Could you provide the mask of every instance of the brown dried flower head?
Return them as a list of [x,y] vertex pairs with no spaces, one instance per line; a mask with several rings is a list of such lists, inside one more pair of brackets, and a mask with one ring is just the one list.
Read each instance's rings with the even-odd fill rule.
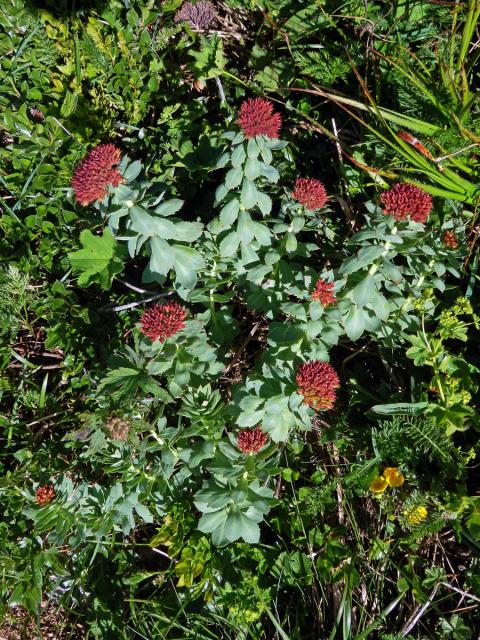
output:
[[118,440],[124,442],[126,442],[128,438],[130,430],[130,425],[129,421],[119,417],[112,416],[108,418],[105,426],[110,436],[114,440]]
[[175,13],[175,22],[188,22],[192,29],[203,30],[208,30],[209,28],[215,20],[216,14],[213,4],[208,0],[200,0],[195,3],[188,1],[183,3],[180,9]]

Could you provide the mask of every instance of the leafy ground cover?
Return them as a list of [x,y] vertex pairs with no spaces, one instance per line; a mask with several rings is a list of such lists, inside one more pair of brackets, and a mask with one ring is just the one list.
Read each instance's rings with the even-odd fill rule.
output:
[[479,313],[478,240],[479,164],[478,74],[480,2],[287,0],[44,2],[6,0],[0,4],[0,256],[1,595],[0,638],[115,639],[435,639],[474,640],[480,633],[480,511],[478,460]]

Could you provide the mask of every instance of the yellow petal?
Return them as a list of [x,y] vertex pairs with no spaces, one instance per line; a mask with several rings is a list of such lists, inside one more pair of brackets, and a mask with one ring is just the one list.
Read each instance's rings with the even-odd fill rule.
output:
[[369,486],[370,490],[375,493],[379,493],[383,492],[387,488],[388,484],[386,479],[384,477],[380,476],[379,476],[372,481]]
[[413,525],[417,525],[427,518],[428,512],[424,506],[421,505],[409,511],[404,512],[404,516],[405,515],[409,523]]
[[383,472],[383,476],[385,477],[388,484],[392,487],[399,487],[403,485],[405,479],[403,474],[398,468],[392,467],[387,467]]

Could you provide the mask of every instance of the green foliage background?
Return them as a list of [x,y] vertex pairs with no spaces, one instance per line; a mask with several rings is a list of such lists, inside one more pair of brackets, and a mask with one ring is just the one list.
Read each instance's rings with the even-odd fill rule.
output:
[[[478,140],[478,0],[465,3],[261,0],[216,2],[217,23],[203,33],[173,20],[181,0],[84,3],[5,0],[0,4],[0,371],[1,633],[24,626],[27,638],[45,635],[45,604],[53,608],[59,638],[380,638],[477,638],[478,632],[480,505],[478,494]],[[79,207],[70,188],[71,173],[90,148],[111,141],[121,149],[124,183],[94,207]],[[329,358],[343,382],[334,410],[314,415],[294,389],[298,361]],[[434,196],[434,210],[426,228],[387,220],[378,207],[380,191],[403,179],[418,184]],[[191,312],[184,331],[162,345],[144,339],[137,328],[141,310],[168,295],[179,301]],[[235,123],[243,99],[265,96],[282,115],[282,141],[244,141]],[[312,216],[291,200],[292,185],[298,176],[318,177],[328,187],[329,207]],[[260,423],[271,439],[256,457],[243,455],[235,444],[238,431]],[[368,485],[388,466],[401,468],[405,485],[374,496]],[[335,282],[338,304],[325,310],[309,293],[319,276]],[[42,507],[35,500],[36,487],[52,483],[56,500]],[[456,250],[445,249],[441,234],[454,230],[460,243]],[[406,142],[398,132],[407,131],[425,147]],[[420,522],[410,515],[423,506],[429,515]]]

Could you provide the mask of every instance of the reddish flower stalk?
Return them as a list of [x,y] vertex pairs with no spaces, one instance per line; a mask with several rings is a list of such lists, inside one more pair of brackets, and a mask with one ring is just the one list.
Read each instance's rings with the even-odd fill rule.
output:
[[312,300],[316,301],[320,301],[324,307],[326,307],[331,304],[335,304],[336,300],[334,293],[333,294],[334,283],[328,283],[322,279],[319,279],[316,284],[314,291],[312,293]]
[[328,196],[325,187],[321,181],[311,178],[298,178],[295,183],[294,190],[291,195],[296,200],[302,204],[308,209],[312,211],[323,208],[326,204],[328,200]]
[[173,336],[185,327],[185,320],[187,313],[186,308],[175,302],[160,304],[155,304],[143,313],[140,319],[141,324],[140,331],[153,341],[158,340],[162,343],[168,338]]
[[298,393],[304,396],[304,403],[318,411],[324,409],[331,409],[334,405],[336,398],[336,391],[340,384],[338,375],[330,364],[316,360],[304,363],[299,366],[297,371],[296,380],[298,387]]
[[392,215],[396,220],[400,221],[409,218],[414,221],[424,224],[426,221],[432,209],[432,199],[430,195],[418,187],[414,185],[406,183],[399,183],[392,188],[382,193],[381,198],[383,205],[385,214]]
[[84,206],[96,201],[104,199],[108,193],[108,186],[116,187],[124,181],[117,167],[121,158],[121,152],[114,144],[101,144],[91,150],[79,164],[76,168],[71,183],[77,201]]
[[53,486],[49,484],[37,487],[36,494],[36,500],[39,505],[49,504],[55,497],[55,492]]
[[242,103],[237,122],[244,134],[246,138],[252,138],[258,135],[264,135],[271,138],[278,138],[281,125],[281,117],[279,113],[274,112],[272,103],[267,100],[260,98],[250,98]]
[[442,240],[444,245],[452,249],[456,249],[458,247],[458,243],[455,232],[450,230],[448,230],[444,232]]
[[261,450],[268,440],[268,435],[262,431],[262,430],[259,424],[254,428],[244,429],[238,434],[237,443],[238,448],[245,454],[256,453]]

